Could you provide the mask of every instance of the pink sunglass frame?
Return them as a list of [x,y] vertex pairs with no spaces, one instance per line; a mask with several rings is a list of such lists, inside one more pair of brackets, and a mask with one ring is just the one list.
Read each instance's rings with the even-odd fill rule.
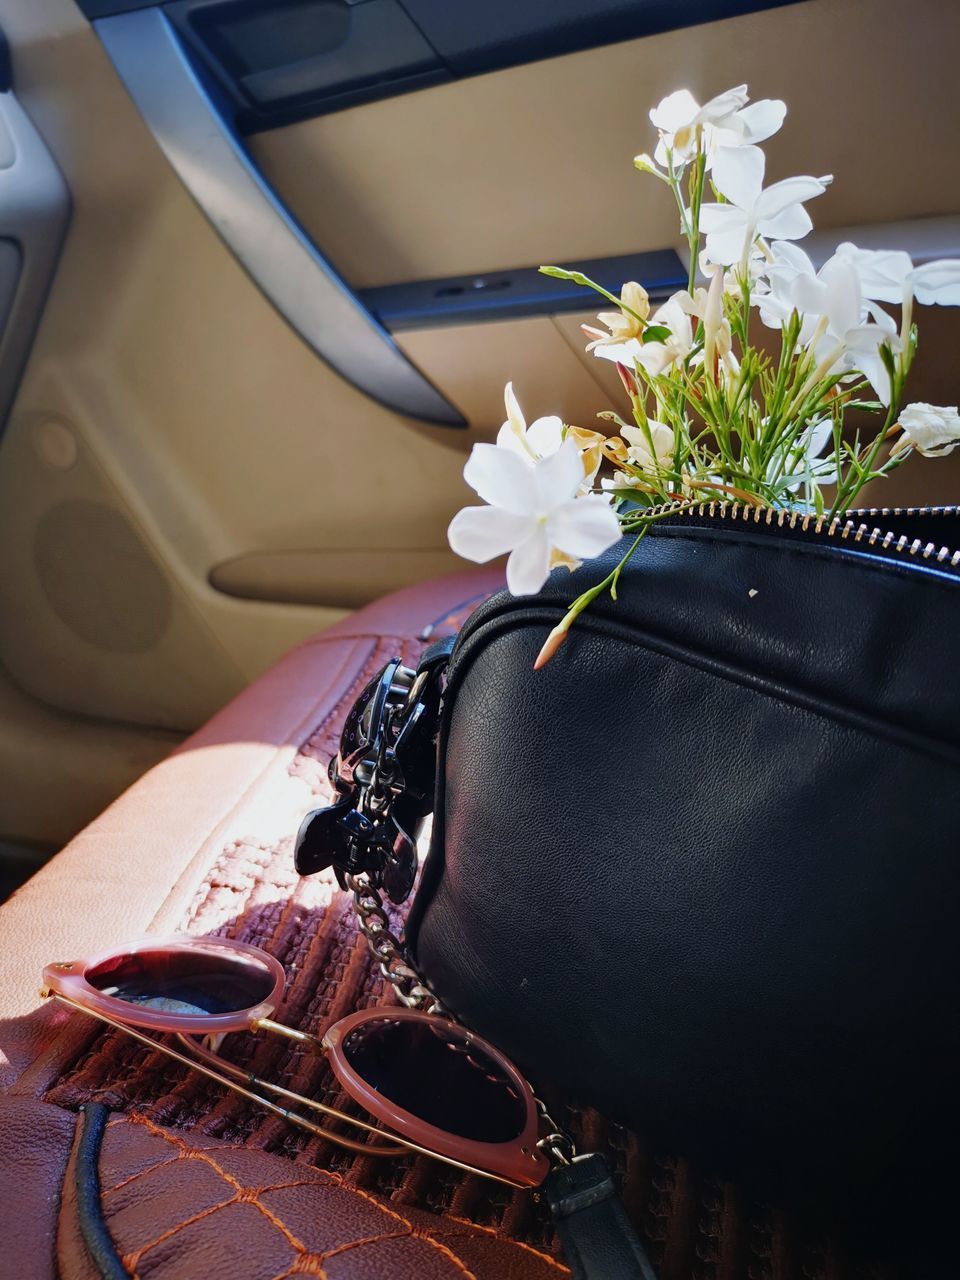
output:
[[[277,960],[258,947],[231,940],[177,935],[165,937],[147,937],[73,961],[49,963],[44,969],[42,995],[55,995],[73,1008],[90,1015],[182,1061],[306,1128],[309,1122],[202,1066],[210,1063],[237,1080],[253,1082],[356,1127],[379,1132],[340,1111],[257,1080],[196,1042],[195,1037],[206,1037],[215,1048],[228,1032],[268,1030],[284,1034],[325,1053],[336,1077],[347,1094],[388,1130],[382,1136],[405,1147],[479,1174],[522,1187],[539,1186],[550,1169],[549,1162],[538,1147],[539,1119],[531,1086],[507,1058],[492,1045],[455,1023],[442,1019],[450,1037],[489,1056],[509,1080],[523,1101],[526,1117],[521,1135],[508,1143],[487,1143],[449,1133],[404,1110],[373,1088],[353,1069],[344,1052],[344,1041],[357,1026],[384,1019],[438,1022],[438,1015],[395,1006],[363,1009],[335,1022],[320,1039],[272,1021],[272,1015],[282,1000],[286,974]],[[190,1015],[150,1009],[106,994],[87,980],[87,974],[114,960],[144,952],[172,951],[201,951],[262,965],[273,984],[266,997],[250,1008],[218,1014]],[[198,1060],[189,1059],[150,1037],[138,1035],[135,1028],[176,1034]],[[311,1126],[331,1140],[367,1154],[396,1155],[399,1148],[371,1148]]]

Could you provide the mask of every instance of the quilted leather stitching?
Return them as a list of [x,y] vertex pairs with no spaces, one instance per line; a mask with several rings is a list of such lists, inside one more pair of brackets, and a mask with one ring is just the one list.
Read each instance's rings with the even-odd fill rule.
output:
[[[350,1252],[387,1241],[415,1239],[423,1242],[447,1264],[446,1274],[478,1280],[477,1273],[457,1251],[454,1242],[461,1240],[476,1241],[478,1235],[493,1234],[455,1220],[436,1219],[437,1226],[424,1226],[423,1215],[406,1216],[338,1175],[326,1171],[304,1170],[303,1176],[253,1183],[224,1167],[223,1145],[194,1146],[180,1135],[164,1129],[137,1113],[110,1121],[107,1139],[125,1126],[141,1128],[155,1140],[156,1159],[103,1189],[103,1201],[107,1216],[114,1215],[114,1231],[121,1216],[116,1212],[121,1195],[139,1183],[140,1199],[148,1202],[153,1182],[168,1180],[171,1166],[190,1161],[212,1171],[224,1185],[223,1197],[128,1249],[121,1238],[122,1261],[130,1276],[140,1276],[151,1255],[186,1230],[239,1204],[252,1206],[281,1237],[278,1253],[285,1247],[293,1253],[288,1265],[276,1273],[275,1280],[296,1275],[328,1276],[327,1263]],[[353,1196],[383,1221],[382,1230],[368,1230],[354,1238],[323,1249],[311,1248],[264,1199],[269,1195],[318,1184],[335,1188],[339,1194]],[[566,1268],[540,1252],[523,1245],[523,1253],[548,1273],[567,1274]],[[121,1224],[118,1234],[131,1236],[133,1232],[129,1223]],[[179,1267],[187,1262],[189,1255],[179,1260]],[[281,1174],[282,1165],[272,1162]]]

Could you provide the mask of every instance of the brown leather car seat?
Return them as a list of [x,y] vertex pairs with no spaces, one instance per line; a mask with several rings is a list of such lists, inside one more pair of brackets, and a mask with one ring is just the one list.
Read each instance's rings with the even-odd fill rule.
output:
[[[298,884],[290,858],[297,821],[325,790],[325,762],[338,737],[340,718],[365,680],[396,651],[413,658],[426,631],[440,633],[499,583],[496,572],[462,574],[385,599],[301,646],[134,786],[0,909],[3,962],[0,977],[0,1204],[7,1227],[0,1275],[20,1278],[110,1275],[84,1195],[84,1138],[104,1102],[119,1113],[108,1122],[95,1160],[105,1245],[127,1274],[156,1277],[260,1277],[306,1274],[334,1277],[548,1277],[566,1271],[546,1251],[513,1241],[452,1211],[442,1217],[401,1194],[384,1194],[371,1160],[339,1159],[332,1149],[318,1162],[282,1123],[249,1112],[121,1038],[99,1034],[96,1024],[37,999],[41,965],[148,932],[221,932],[258,942],[284,958],[292,977],[281,1016],[297,1022],[335,1017],[372,994],[371,975],[344,896],[322,877]],[[271,1062],[275,1074],[294,1079],[323,1063]]]
[[[326,763],[335,749],[342,719],[362,685],[392,655],[412,661],[429,639],[456,629],[468,611],[500,583],[498,571],[485,568],[408,589],[367,607],[296,649],[129,790],[0,909],[0,1213],[5,1226],[0,1277],[73,1280],[129,1275],[158,1280],[261,1280],[306,1274],[337,1280],[542,1280],[568,1274],[537,1197],[458,1173],[426,1158],[383,1160],[356,1157],[313,1139],[128,1040],[37,996],[42,966],[149,932],[218,933],[261,945],[284,962],[289,982],[278,1018],[317,1032],[354,1008],[389,998],[354,924],[350,903],[328,876],[299,880],[292,865],[292,841],[301,817],[327,794]],[[663,1280],[835,1280],[895,1273],[849,1267],[831,1245],[798,1237],[791,1221],[674,1158],[658,1157],[636,1135],[569,1105],[562,1116],[587,1147],[604,1149]],[[339,1097],[324,1060],[263,1036],[251,1049],[251,1070],[333,1102]]]

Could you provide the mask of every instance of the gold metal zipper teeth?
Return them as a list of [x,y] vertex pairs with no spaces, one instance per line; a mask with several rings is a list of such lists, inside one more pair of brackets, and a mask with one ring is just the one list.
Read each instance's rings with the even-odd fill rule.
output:
[[[713,500],[691,506],[681,503],[661,506],[658,511],[686,518],[701,517],[731,520],[811,533],[894,552],[952,567],[960,567],[960,550],[955,552],[934,542],[902,535],[850,519],[819,517],[809,513],[754,506],[737,501]],[[960,514],[960,507],[928,508],[880,508],[857,511],[857,516],[919,516],[927,514]]]

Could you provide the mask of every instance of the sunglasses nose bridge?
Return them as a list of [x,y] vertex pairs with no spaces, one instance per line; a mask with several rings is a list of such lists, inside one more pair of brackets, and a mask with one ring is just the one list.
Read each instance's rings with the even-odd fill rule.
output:
[[302,1044],[315,1052],[326,1053],[326,1046],[325,1041],[304,1031],[291,1027],[267,1017],[259,1017],[251,1020],[250,1025],[251,1030],[258,1031],[265,1031],[280,1035],[286,1038]]

